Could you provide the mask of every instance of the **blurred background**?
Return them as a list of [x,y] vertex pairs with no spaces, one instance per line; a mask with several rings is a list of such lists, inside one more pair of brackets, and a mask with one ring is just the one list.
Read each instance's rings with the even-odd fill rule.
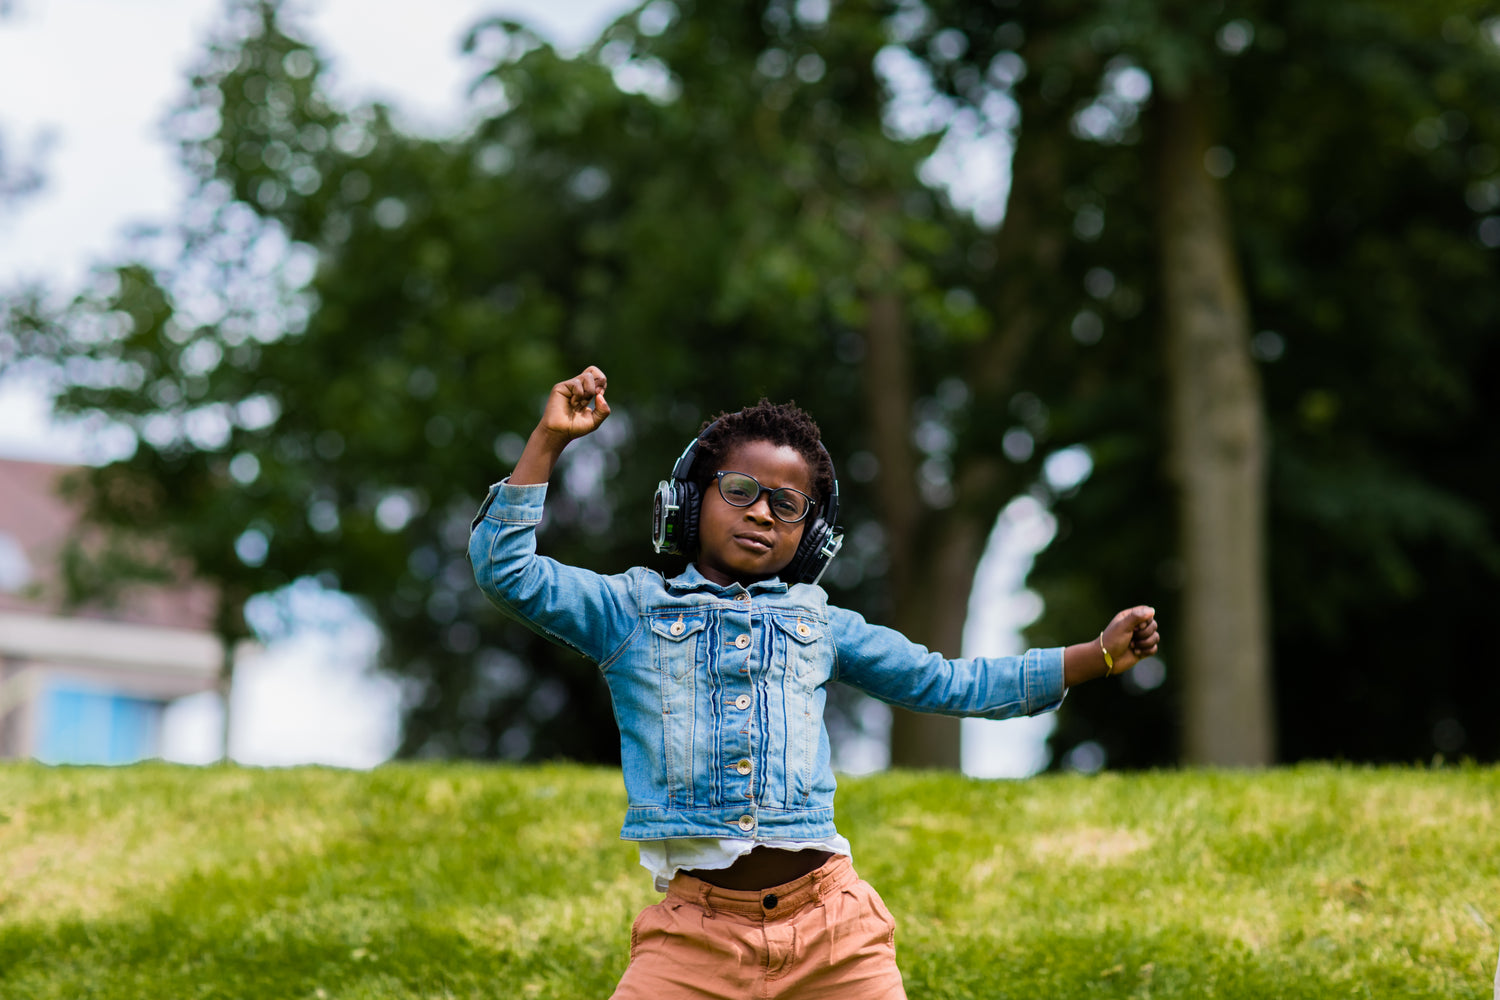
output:
[[1500,7],[1480,2],[878,2],[870,0],[428,3],[317,2],[0,0],[0,754],[72,763],[168,759],[370,766],[394,756],[617,762],[617,734],[597,668],[503,620],[478,595],[465,556],[468,525],[486,488],[515,461],[551,384],[595,363],[610,375],[613,419],[566,454],[540,539],[548,554],[609,573],[642,562],[670,572],[646,540],[651,491],[705,417],[766,397],[795,400],[816,415],[840,475],[848,543],[824,581],[833,599],[953,656],[1089,640],[1121,606],[1153,604],[1167,638],[1161,654],[1120,679],[1076,690],[1055,719],[978,723],[913,716],[840,690],[829,718],[840,768],[946,767],[988,776],[1178,765],[1262,766],[1305,759],[1402,762],[1500,758],[1500,674],[1486,662],[1488,613],[1500,591],[1500,405],[1490,388],[1500,369]]

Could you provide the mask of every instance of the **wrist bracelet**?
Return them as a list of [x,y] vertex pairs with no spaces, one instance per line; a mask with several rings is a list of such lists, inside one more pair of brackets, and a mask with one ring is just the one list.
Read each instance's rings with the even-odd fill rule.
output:
[[1098,640],[1106,665],[1105,677],[1111,676],[1113,671],[1114,663],[1112,656],[1105,646],[1103,639],[1103,633],[1101,632]]

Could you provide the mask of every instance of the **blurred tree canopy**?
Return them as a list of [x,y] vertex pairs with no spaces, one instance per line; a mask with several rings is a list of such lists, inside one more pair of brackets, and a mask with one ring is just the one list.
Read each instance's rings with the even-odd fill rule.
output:
[[[827,581],[836,599],[955,655],[975,568],[999,509],[1028,489],[1055,511],[1060,529],[1032,575],[1048,609],[1030,636],[1041,644],[1086,639],[1123,605],[1154,603],[1169,635],[1161,666],[1071,695],[1054,741],[1058,762],[1092,741],[1119,767],[1178,760],[1184,691],[1170,629],[1184,614],[1183,498],[1172,468],[1170,300],[1162,267],[1164,107],[1191,103],[1249,325],[1228,344],[1255,362],[1253,399],[1265,431],[1263,583],[1277,757],[1408,759],[1440,751],[1500,757],[1500,724],[1482,710],[1500,683],[1459,655],[1499,574],[1495,404],[1482,390],[1496,371],[1500,178],[1496,13],[1484,3],[1109,3],[657,2],[619,19],[588,52],[566,58],[518,23],[485,21],[470,34],[472,126],[438,140],[402,133],[383,106],[339,107],[320,86],[323,62],[273,2],[234,2],[172,126],[199,187],[164,265],[113,268],[61,313],[18,309],[4,335],[26,352],[54,356],[71,382],[62,409],[103,412],[137,430],[136,454],[92,474],[85,495],[119,547],[83,554],[117,568],[140,563],[137,537],[165,538],[223,590],[222,632],[244,634],[244,600],[310,575],[359,599],[386,635],[385,665],[408,681],[404,753],[611,760],[619,753],[606,694],[592,666],[506,622],[481,602],[464,557],[468,526],[485,486],[509,469],[551,384],[594,362],[610,374],[615,419],[565,456],[541,543],[551,554],[609,572],[643,560],[651,490],[704,417],[765,395],[795,399],[820,419],[847,496],[849,543]],[[1015,136],[1004,224],[984,228],[920,178],[933,148],[966,132]],[[892,737],[898,763],[956,764],[954,729],[904,717]],[[897,80],[928,94],[913,123],[902,120]],[[1087,454],[1093,472],[1080,485],[1047,462]]]
[[[705,416],[767,394],[797,399],[816,413],[855,482],[880,476],[873,442],[864,441],[866,387],[860,377],[872,291],[900,283],[902,306],[932,352],[916,363],[888,358],[896,405],[931,408],[934,452],[945,448],[931,386],[947,376],[943,352],[983,329],[971,295],[951,294],[973,226],[915,180],[930,144],[886,138],[873,60],[886,35],[872,9],[846,4],[825,20],[805,24],[786,6],[657,6],[623,19],[585,56],[565,59],[520,25],[495,20],[475,27],[468,46],[479,66],[473,128],[455,139],[423,139],[399,133],[384,107],[336,109],[320,89],[321,57],[284,28],[276,4],[237,4],[174,124],[200,186],[172,268],[116,268],[60,317],[33,317],[16,325],[35,345],[60,344],[75,377],[63,407],[106,412],[139,430],[137,454],[94,475],[88,495],[96,517],[119,528],[164,536],[225,590],[224,631],[239,632],[244,599],[312,574],[361,599],[387,636],[387,663],[410,681],[404,752],[612,759],[619,753],[596,669],[503,621],[478,598],[463,546],[482,492],[513,461],[551,383],[595,362],[611,375],[616,416],[597,440],[569,450],[545,535],[551,553],[607,570],[641,560],[653,487]],[[878,577],[891,548],[855,490],[837,582],[848,591]],[[987,499],[991,522],[1004,492]]]
[[[1249,318],[1247,351],[1258,361],[1267,441],[1266,548],[1278,756],[1408,760],[1438,752],[1500,756],[1500,729],[1482,707],[1500,692],[1493,674],[1468,666],[1466,628],[1497,581],[1495,478],[1487,461],[1497,444],[1493,396],[1483,390],[1497,363],[1500,125],[1497,7],[1489,3],[1400,4],[1352,0],[1314,5],[1278,3],[941,4],[924,43],[956,53],[937,76],[954,99],[979,108],[1001,72],[1037,80],[1037,101],[1067,114],[1070,139],[1062,188],[1082,250],[1073,338],[1085,348],[1067,361],[1079,388],[1051,399],[1048,446],[1085,445],[1095,462],[1088,486],[1057,500],[1058,536],[1031,574],[1049,609],[1032,638],[1078,635],[1111,608],[1149,592],[1165,623],[1180,622],[1192,580],[1169,444],[1181,433],[1160,401],[1171,394],[1167,274],[1162,274],[1163,149],[1182,120],[1165,114],[1173,104],[1195,103],[1205,142],[1203,171],[1220,181]],[[1190,706],[1181,687],[1181,642],[1169,631],[1166,682],[1146,693],[1157,672],[1078,691],[1053,740],[1058,751],[1097,741],[1113,764],[1164,764],[1180,759]],[[1018,174],[1033,120],[1022,103]],[[1098,406],[1089,390],[1107,380],[1113,406]]]
[[[4,210],[11,203],[39,188],[42,182],[42,173],[38,164],[42,143],[38,142],[29,157],[19,158],[13,151],[8,137],[0,122],[0,210]],[[4,0],[0,0],[0,21],[4,21],[12,13],[12,5]]]

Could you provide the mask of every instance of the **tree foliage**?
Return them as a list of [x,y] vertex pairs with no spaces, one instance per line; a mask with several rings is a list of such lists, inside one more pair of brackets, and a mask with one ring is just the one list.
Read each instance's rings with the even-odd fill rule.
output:
[[[173,125],[198,186],[169,267],[121,266],[103,274],[60,316],[36,308],[11,317],[7,342],[57,359],[71,383],[63,408],[106,413],[137,430],[137,452],[91,477],[91,512],[101,522],[166,539],[224,591],[221,630],[242,635],[244,600],[310,576],[358,598],[386,635],[385,664],[408,682],[404,753],[612,760],[618,752],[606,694],[592,666],[497,617],[472,587],[463,544],[485,485],[509,469],[551,383],[595,362],[610,374],[615,419],[564,458],[541,537],[548,553],[607,571],[643,561],[651,490],[703,418],[767,395],[798,400],[820,419],[844,487],[850,541],[828,581],[836,597],[951,653],[982,543],[1003,503],[1029,488],[1055,509],[1060,531],[1033,576],[1048,605],[1030,637],[1049,644],[1092,635],[1113,609],[1146,600],[1158,607],[1168,635],[1166,684],[1093,685],[1069,697],[1055,742],[1059,762],[1082,741],[1100,741],[1115,766],[1175,761],[1178,677],[1169,648],[1182,585],[1174,503],[1164,459],[1162,314],[1148,148],[1161,95],[1205,94],[1253,320],[1271,440],[1269,538],[1280,757],[1412,758],[1433,748],[1500,756],[1500,728],[1478,710],[1497,682],[1467,667],[1458,645],[1497,578],[1494,404],[1481,389],[1495,373],[1500,189],[1495,15],[1487,4],[1126,2],[881,4],[681,1],[625,15],[587,53],[564,57],[518,23],[487,20],[470,34],[472,125],[438,140],[404,134],[381,105],[341,107],[322,87],[323,59],[275,2],[235,2]],[[983,229],[919,178],[942,129],[914,139],[894,123],[887,66],[901,47],[932,80],[944,127],[1008,133],[1016,150],[1004,224]],[[1048,474],[1048,459],[1083,448],[1092,466],[1084,484]]]
[[[138,429],[137,454],[93,477],[93,514],[111,524],[165,535],[227,594],[223,628],[235,633],[243,600],[311,574],[359,598],[386,634],[386,663],[410,682],[404,752],[611,759],[617,752],[606,698],[593,667],[501,620],[478,598],[465,561],[465,535],[485,485],[508,469],[550,383],[594,362],[611,374],[616,416],[598,444],[570,449],[543,535],[548,552],[609,571],[642,560],[651,490],[703,417],[766,394],[797,399],[820,416],[836,457],[859,450],[861,325],[869,284],[897,279],[932,350],[921,372],[929,385],[942,377],[945,342],[975,335],[973,307],[949,294],[955,239],[973,229],[914,179],[927,147],[885,136],[873,57],[885,34],[869,8],[844,4],[827,21],[803,22],[785,5],[684,5],[667,24],[647,13],[622,18],[588,54],[566,59],[520,25],[492,20],[473,29],[475,125],[461,136],[433,141],[401,134],[383,107],[337,108],[320,88],[321,56],[298,39],[274,4],[241,4],[207,59],[175,124],[200,186],[175,268],[114,270],[48,329],[79,376],[61,402],[69,410],[102,410]],[[848,507],[853,539],[834,582],[848,591],[879,575],[882,548],[856,484]],[[908,252],[899,276],[871,269],[863,243],[877,225]],[[872,193],[904,210],[872,217]]]
[[[43,177],[39,164],[41,143],[37,143],[30,156],[23,158],[18,158],[4,129],[0,127],[0,211],[7,209],[11,204],[41,188]],[[12,11],[11,4],[0,1],[0,21],[4,21]]]
[[[1095,463],[1087,486],[1058,500],[1059,535],[1032,575],[1049,608],[1036,636],[1073,634],[1118,602],[1151,592],[1167,629],[1180,613],[1181,554],[1172,550],[1176,515],[1163,457],[1160,288],[1153,274],[1149,146],[1159,94],[1199,94],[1212,102],[1216,141],[1208,168],[1223,177],[1246,285],[1270,426],[1269,547],[1279,758],[1412,759],[1440,750],[1493,758],[1500,750],[1500,730],[1477,708],[1495,689],[1489,678],[1466,667],[1458,615],[1476,613],[1471,595],[1493,590],[1496,577],[1495,484],[1482,460],[1495,446],[1493,412],[1482,385],[1494,373],[1497,283],[1497,24],[1493,3],[1415,5],[1351,0],[1345,3],[1073,4],[1021,9],[1006,4],[938,6],[929,45],[947,30],[963,31],[966,53],[938,76],[958,98],[974,101],[981,71],[1014,64],[1069,116],[1068,195],[1086,259],[1073,276],[1097,300],[1080,311],[1074,338],[1095,342],[1078,358],[1076,387],[1052,399],[1049,447],[1085,444]],[[1167,764],[1178,757],[1179,690],[1169,644],[1167,684],[1132,698],[1132,685],[1080,690],[1053,741],[1061,756],[1083,741],[1100,741],[1112,764]],[[1080,388],[1108,380],[1113,406],[1090,406]],[[1029,124],[1023,111],[1017,171]]]

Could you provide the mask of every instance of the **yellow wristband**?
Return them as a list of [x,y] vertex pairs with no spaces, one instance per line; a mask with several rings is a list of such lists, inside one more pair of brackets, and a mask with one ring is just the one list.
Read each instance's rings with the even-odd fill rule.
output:
[[1106,666],[1105,678],[1111,676],[1113,671],[1114,663],[1112,656],[1104,644],[1102,631],[1099,636],[1099,644],[1105,660]]

